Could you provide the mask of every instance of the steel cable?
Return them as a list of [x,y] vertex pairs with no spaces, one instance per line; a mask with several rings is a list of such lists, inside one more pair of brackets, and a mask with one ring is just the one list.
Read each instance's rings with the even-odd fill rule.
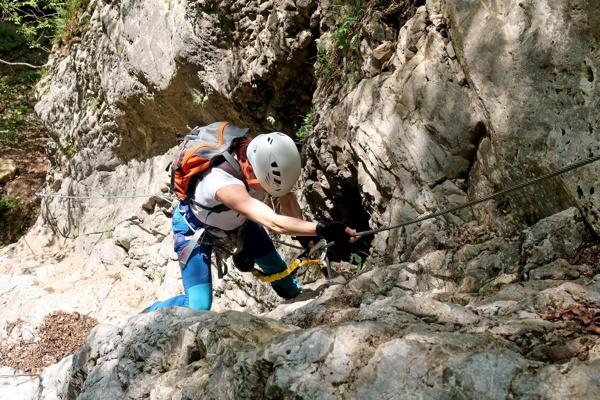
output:
[[457,211],[464,208],[470,207],[476,204],[484,202],[508,193],[514,191],[564,173],[584,166],[600,159],[600,155],[597,155],[590,158],[573,163],[557,170],[541,176],[533,178],[529,180],[499,191],[468,202],[460,205],[454,206],[445,210],[439,211],[405,222],[390,226],[356,233],[350,236],[362,236],[374,234],[385,231],[396,229],[420,222],[433,218]]
[[[544,175],[537,177],[531,179],[513,186],[468,202],[440,211],[428,214],[424,216],[405,222],[390,226],[355,233],[349,236],[364,236],[378,233],[389,230],[397,229],[420,222],[457,211],[495,198],[537,183],[544,180],[554,177],[596,161],[600,159],[600,155],[597,155],[574,163]],[[67,199],[117,199],[147,197],[157,197],[167,201],[172,201],[168,197],[155,194],[151,195],[97,196],[72,196],[55,194],[35,193],[40,197],[51,197]],[[288,243],[275,240],[276,242],[287,245],[291,247],[302,248]]]

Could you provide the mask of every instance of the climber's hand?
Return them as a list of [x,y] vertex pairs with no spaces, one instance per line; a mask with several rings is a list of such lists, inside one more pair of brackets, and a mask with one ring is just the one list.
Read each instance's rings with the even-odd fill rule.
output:
[[315,236],[297,236],[293,238],[298,241],[301,245],[303,248],[308,249],[313,246],[319,241],[319,237]]
[[343,244],[350,243],[354,242],[360,238],[359,236],[355,237],[349,236],[357,232],[353,229],[349,228],[344,222],[338,221],[332,221],[322,220],[317,223],[316,232],[319,235],[325,238],[329,242],[334,242],[337,244]]

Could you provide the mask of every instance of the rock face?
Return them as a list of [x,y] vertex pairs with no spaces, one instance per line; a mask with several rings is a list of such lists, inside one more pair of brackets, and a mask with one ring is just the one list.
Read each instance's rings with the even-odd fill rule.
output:
[[[600,52],[596,46],[600,33],[600,26],[596,17],[591,17],[598,9],[598,5],[587,2],[576,3],[564,2],[553,3],[552,11],[547,10],[545,2],[525,2],[514,8],[500,2],[494,7],[473,7],[470,1],[449,2],[448,14],[458,59],[465,65],[467,80],[480,100],[479,105],[484,114],[487,135],[479,146],[478,161],[474,164],[472,194],[477,195],[512,182],[518,182],[598,153],[598,120],[589,113],[589,107],[597,105],[598,95],[596,82]],[[565,205],[576,205],[585,212],[585,219],[597,233],[599,228],[597,212],[598,200],[594,193],[595,179],[587,179],[598,172],[598,165],[594,164],[582,170],[511,196],[505,204],[499,204],[484,221],[493,225],[492,217],[501,225],[515,224],[511,220],[530,222],[564,209]],[[499,217],[500,213],[511,214],[510,218]]]
[[[295,77],[312,76],[312,65],[305,62],[314,43],[311,31],[311,14],[317,6],[315,2],[301,2],[297,5],[274,1],[258,3],[203,1],[131,1],[114,2],[92,1],[89,30],[64,58],[56,57],[50,73],[40,87],[41,95],[36,111],[49,128],[54,139],[52,150],[55,166],[49,190],[78,195],[113,195],[159,193],[168,180],[165,172],[166,160],[154,171],[147,161],[154,156],[164,154],[177,143],[176,139],[198,124],[224,120],[262,132],[269,130],[293,131],[309,108],[311,99],[311,78],[299,81]],[[121,221],[135,214],[143,200],[128,202],[125,206],[100,204],[96,201],[73,202],[49,199],[43,217],[67,235],[87,233],[86,228],[110,221]]]
[[[336,105],[323,108],[308,144],[306,182],[320,197],[306,195],[308,202],[319,207],[327,207],[336,219],[353,215],[358,224],[391,225],[406,221],[498,191],[598,153],[598,121],[594,109],[598,104],[598,89],[595,83],[599,60],[598,39],[600,32],[597,18],[592,16],[598,8],[590,2],[558,2],[550,7],[543,1],[522,2],[517,6],[504,0],[490,5],[468,1],[427,1],[399,31],[395,53],[384,65],[380,74],[360,81],[356,88],[327,98]],[[436,221],[378,235],[373,243],[375,257],[385,263],[409,260],[444,244],[443,236],[455,226],[471,220],[473,211],[481,224],[505,235],[517,233],[522,227],[574,205],[582,210],[584,218],[598,234],[596,183],[597,163],[576,171]],[[364,52],[376,49],[377,40]]]
[[585,399],[596,397],[600,367],[600,268],[597,242],[599,201],[595,189],[599,164],[592,164],[474,207],[363,238],[358,245],[333,252],[335,279],[321,280],[319,270],[300,271],[306,290],[298,299],[282,303],[266,285],[235,271],[216,284],[213,312],[170,309],[131,317],[154,300],[181,292],[169,228],[171,208],[164,169],[176,137],[196,125],[224,119],[256,131],[279,130],[293,134],[314,106],[302,153],[305,167],[297,192],[308,218],[339,218],[359,230],[399,224],[484,196],[599,153],[598,76],[600,61],[600,6],[590,0],[543,0],[479,2],[460,0],[371,3],[360,12],[333,2],[312,0],[247,2],[129,0],[92,2],[88,8],[90,23],[86,33],[64,54],[56,54],[41,88],[37,112],[51,132],[53,164],[46,192],[75,198],[47,197],[37,227],[22,241],[0,252],[3,278],[9,283],[0,293],[3,340],[18,340],[12,321],[27,320],[33,330],[45,314],[56,309],[86,313],[102,321],[77,353],[44,371],[31,390],[18,389],[46,399],[147,398],[157,399],[236,398],[296,399],[329,398]]
[[[174,308],[134,317],[123,327],[105,324],[94,329],[81,349],[67,363],[49,368],[42,374],[39,395],[45,398],[77,399],[116,398],[190,399],[203,398],[228,399],[238,398],[267,399],[327,398],[465,398],[504,399],[513,396],[520,398],[588,398],[600,388],[595,377],[600,371],[600,338],[585,329],[583,320],[543,317],[556,310],[566,310],[581,304],[597,304],[600,300],[599,281],[590,289],[573,282],[550,281],[509,284],[503,287],[505,300],[494,298],[465,307],[420,296],[402,288],[398,277],[411,266],[391,266],[362,275],[348,284],[331,284],[315,299],[307,299],[290,313],[289,305],[282,305],[263,317],[232,311],[217,313]],[[563,336],[566,330],[575,336]],[[283,323],[267,317],[278,317]],[[63,376],[62,382],[54,376]]]
[[[357,313],[356,322],[302,329],[266,318],[235,312],[217,313],[172,309],[135,317],[122,329],[109,325],[101,325],[92,332],[85,345],[71,359],[71,378],[58,394],[62,398],[94,399],[104,396],[111,398],[240,398],[379,398],[408,393],[421,398],[453,397],[504,399],[510,394],[549,398],[586,398],[598,389],[597,382],[588,378],[594,376],[600,367],[599,360],[585,364],[576,358],[565,365],[549,365],[523,357],[513,343],[480,328],[501,318],[471,316],[448,324],[439,319],[437,324],[426,323],[396,305],[386,310],[382,307],[365,308]],[[57,365],[41,375],[42,384],[56,370],[67,369],[65,365]],[[571,348],[582,349],[594,341],[577,340]],[[584,293],[573,284],[571,290],[579,296]],[[40,394],[53,393],[44,389]]]

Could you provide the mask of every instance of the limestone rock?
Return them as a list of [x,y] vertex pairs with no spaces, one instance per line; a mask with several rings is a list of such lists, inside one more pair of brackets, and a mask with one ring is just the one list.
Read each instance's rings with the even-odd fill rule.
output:
[[[336,6],[328,1],[222,1],[218,0],[91,1],[89,29],[67,52],[52,56],[36,110],[50,131],[53,182],[48,182],[47,192],[88,197],[81,199],[47,198],[35,229],[19,242],[0,250],[0,332],[3,343],[36,336],[7,330],[20,317],[32,331],[46,313],[59,309],[84,312],[103,322],[74,355],[49,368],[30,386],[0,388],[0,397],[81,399],[114,398],[263,398],[267,399],[412,397],[417,398],[592,398],[598,389],[599,355],[596,324],[600,302],[600,268],[597,244],[599,204],[595,187],[598,165],[593,164],[465,209],[461,205],[595,154],[599,135],[597,74],[600,62],[597,7],[585,0],[529,1],[517,5],[507,0],[487,2],[429,0],[413,9],[373,7],[360,20],[358,49],[324,59],[322,54],[340,25]],[[315,111],[302,153],[305,168],[297,191],[307,219],[332,218],[360,230],[399,225],[450,208],[450,213],[364,237],[355,246],[330,250],[335,279],[324,281],[319,270],[297,272],[306,290],[296,299],[281,301],[268,286],[234,270],[223,280],[214,279],[214,310],[203,312],[174,308],[136,315],[152,302],[183,291],[169,227],[172,205],[165,168],[176,139],[196,125],[225,119],[256,132],[278,130],[294,134],[314,104]],[[349,76],[315,74],[315,61],[332,62]],[[362,255],[360,266],[347,264],[351,253]],[[290,262],[299,252],[286,250],[283,257]]]
[[[449,34],[471,90],[479,100],[472,105],[480,110],[486,133],[477,150],[477,157],[470,175],[471,193],[473,197],[481,196],[557,169],[576,161],[586,159],[597,151],[598,121],[580,117],[598,105],[598,95],[594,72],[598,70],[600,59],[597,45],[598,31],[594,6],[584,0],[575,4],[568,1],[556,1],[551,8],[545,8],[539,1],[527,2],[515,7],[508,1],[497,2],[491,7],[458,0],[445,3]],[[600,166],[595,163],[581,169],[579,173],[563,175],[509,195],[502,201],[486,204],[476,208],[478,214],[488,225],[511,231],[518,227],[519,221],[532,221],[554,214],[576,204],[579,209],[585,210],[583,217],[598,232],[597,212],[591,212],[598,204],[594,179]],[[558,71],[570,71],[563,74]]]
[[0,182],[5,183],[13,179],[17,171],[17,165],[15,161],[11,159],[0,159]]

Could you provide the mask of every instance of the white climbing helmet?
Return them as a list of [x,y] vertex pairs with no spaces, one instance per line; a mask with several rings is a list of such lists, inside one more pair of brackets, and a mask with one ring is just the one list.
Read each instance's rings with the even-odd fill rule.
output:
[[286,134],[279,132],[274,132],[259,135],[251,141],[247,149],[247,157],[261,186],[272,196],[279,197],[289,193],[300,176],[301,170],[301,162],[299,153],[293,140]]

